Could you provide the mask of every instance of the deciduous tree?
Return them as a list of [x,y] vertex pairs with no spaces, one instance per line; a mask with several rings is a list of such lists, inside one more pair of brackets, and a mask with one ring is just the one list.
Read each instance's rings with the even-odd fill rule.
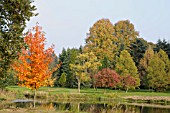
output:
[[128,89],[134,89],[135,87],[134,86],[136,85],[136,81],[132,76],[129,75],[125,76],[121,76],[120,79],[120,84],[121,82],[120,87],[121,88],[127,91],[126,92],[127,94]]
[[147,70],[149,65],[149,61],[154,57],[154,53],[153,49],[149,46],[147,50],[145,52],[144,57],[140,60],[139,69],[140,67],[140,72],[141,86],[143,87],[147,87],[148,86],[147,79],[147,71],[145,70]]
[[29,21],[31,17],[35,15],[34,12],[36,10],[35,6],[31,4],[34,1],[30,0],[0,0],[0,83],[2,83],[0,86],[4,85],[3,87],[7,86],[4,84],[8,84],[8,80],[11,78],[8,79],[8,70],[12,62],[18,58],[18,52],[20,52],[21,48],[24,44],[24,42],[22,36],[23,31],[26,26],[26,21]]
[[136,30],[135,32],[135,28],[133,24],[129,22],[131,21],[128,20],[121,20],[123,21],[118,21],[114,26],[115,31],[114,33],[115,37],[119,38],[118,39],[117,44],[120,51],[121,51],[128,48],[132,42],[136,41],[135,40],[139,35],[139,34]]
[[116,60],[116,68],[115,66],[116,71],[119,75],[123,77],[123,76],[127,77],[125,76],[131,76],[136,82],[134,83],[136,84],[130,87],[134,87],[134,88],[139,86],[140,85],[140,81],[138,72],[137,67],[136,67],[134,62],[131,56],[128,52],[129,51],[124,50],[122,52],[121,50],[120,57],[117,57]]
[[52,60],[52,56],[54,51],[53,48],[53,46],[47,49],[45,49],[45,39],[44,34],[41,30],[41,26],[40,28],[37,24],[33,29],[32,31],[28,31],[24,39],[28,47],[26,48],[22,48],[22,52],[23,53],[19,54],[19,61],[14,63],[13,65],[12,65],[17,74],[16,75],[18,78],[20,82],[19,81],[19,85],[28,87],[29,88],[36,91],[37,90],[42,86],[50,85],[53,83],[53,79],[52,81],[51,76],[54,70],[56,70],[59,66],[58,64],[55,69],[51,70],[49,69],[49,65]]
[[94,79],[95,77],[95,83],[96,87],[109,88],[113,88],[117,86],[120,81],[120,76],[115,72],[117,71],[112,70],[109,68],[103,68],[103,69],[96,74],[95,73]]
[[92,53],[94,52],[89,52],[91,53],[83,53],[78,55],[76,59],[76,63],[74,64],[70,64],[71,69],[73,70],[76,76],[78,83],[78,91],[80,94],[80,86],[81,82],[85,81],[90,80],[90,75],[94,74],[95,72],[101,64],[100,63],[97,59],[97,57]]
[[147,77],[148,85],[149,87],[154,89],[156,90],[165,89],[165,88],[167,84],[166,82],[167,82],[165,70],[165,64],[158,56],[158,54],[155,54],[153,58],[149,61],[149,63],[148,67],[146,71],[147,71]]
[[158,91],[165,90],[167,89],[169,84],[170,84],[169,80],[170,78],[170,62],[168,56],[165,51],[164,52],[161,48],[160,51],[153,56],[152,59],[149,60],[148,68],[146,69],[147,73],[147,78],[149,87],[150,87]]
[[117,52],[117,45],[115,43],[117,42],[117,38],[115,37],[113,33],[115,32],[114,29],[113,25],[112,24],[109,19],[100,19],[102,20],[98,20],[90,29],[90,32],[88,36],[87,35],[86,43],[84,49],[87,52],[91,52],[91,51],[96,55],[100,62],[104,57],[106,57],[110,60],[112,61],[116,52]]

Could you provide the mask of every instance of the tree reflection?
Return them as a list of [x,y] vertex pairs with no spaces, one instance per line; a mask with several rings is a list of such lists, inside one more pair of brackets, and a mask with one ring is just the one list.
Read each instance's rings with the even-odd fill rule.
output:
[[[160,108],[143,106],[143,104],[139,105],[131,103],[122,104],[121,102],[101,102],[78,102],[74,101],[76,102],[42,102],[36,103],[36,110],[42,110],[50,112],[48,113],[59,112],[66,112],[77,113],[81,112],[96,113],[162,113],[169,113],[170,108]],[[28,110],[33,107],[33,102],[15,102],[17,103],[13,103],[5,107],[7,108],[4,109],[9,108],[21,108],[28,109]]]

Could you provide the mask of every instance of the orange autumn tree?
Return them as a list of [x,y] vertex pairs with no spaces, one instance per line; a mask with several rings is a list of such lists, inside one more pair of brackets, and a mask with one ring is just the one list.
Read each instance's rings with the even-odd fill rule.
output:
[[54,52],[54,46],[50,47],[47,49],[45,49],[45,43],[46,37],[45,39],[44,34],[41,30],[41,26],[40,28],[37,24],[32,30],[28,31],[24,39],[24,40],[28,47],[27,48],[23,48],[21,54],[19,54],[19,60],[13,64],[13,69],[17,72],[16,76],[18,77],[19,81],[19,83],[18,84],[22,86],[26,86],[26,87],[36,91],[36,90],[42,86],[52,85],[54,81],[51,77],[53,72],[59,68],[60,64],[57,65],[55,69],[49,69],[49,65],[53,59],[52,55]]

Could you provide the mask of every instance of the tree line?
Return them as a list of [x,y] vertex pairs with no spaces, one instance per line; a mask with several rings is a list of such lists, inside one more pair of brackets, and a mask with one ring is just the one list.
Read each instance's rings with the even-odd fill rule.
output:
[[60,69],[53,74],[53,76],[57,76],[58,80],[55,82],[55,86],[72,87],[76,87],[80,85],[80,83],[82,87],[95,87],[123,89],[125,90],[132,89],[140,88],[147,89],[153,89],[157,91],[161,91],[169,89],[170,81],[169,83],[170,71],[170,43],[164,39],[162,40],[159,39],[156,44],[147,41],[140,37],[133,24],[128,20],[120,21],[113,25],[109,19],[101,19],[96,22],[90,29],[86,39],[85,40],[86,42],[84,46],[80,46],[78,49],[74,48],[63,49],[61,53],[56,59],[60,60],[63,64],[61,65]]

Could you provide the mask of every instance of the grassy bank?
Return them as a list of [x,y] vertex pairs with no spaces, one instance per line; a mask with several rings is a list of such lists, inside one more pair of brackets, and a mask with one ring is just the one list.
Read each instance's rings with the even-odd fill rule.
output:
[[[37,92],[37,99],[45,99],[49,101],[63,100],[72,101],[70,100],[83,101],[111,101],[116,99],[120,100],[124,99],[122,100],[143,101],[150,101],[150,102],[159,100],[164,102],[170,101],[170,92],[154,92],[147,90],[142,90],[130,91],[127,93],[124,92],[126,91],[114,90],[107,89],[107,90],[102,89],[98,89],[96,90],[91,88],[87,88],[81,89],[81,94],[77,93],[77,89],[66,88],[50,87],[41,87]],[[24,87],[14,86],[10,86],[5,89],[7,89],[9,93],[4,95],[8,95],[7,97],[0,95],[0,98],[3,99],[3,98],[8,100],[12,99],[11,100],[15,98],[15,99],[19,99],[32,98],[33,94],[34,93],[30,90]],[[9,96],[10,95],[12,96]]]

